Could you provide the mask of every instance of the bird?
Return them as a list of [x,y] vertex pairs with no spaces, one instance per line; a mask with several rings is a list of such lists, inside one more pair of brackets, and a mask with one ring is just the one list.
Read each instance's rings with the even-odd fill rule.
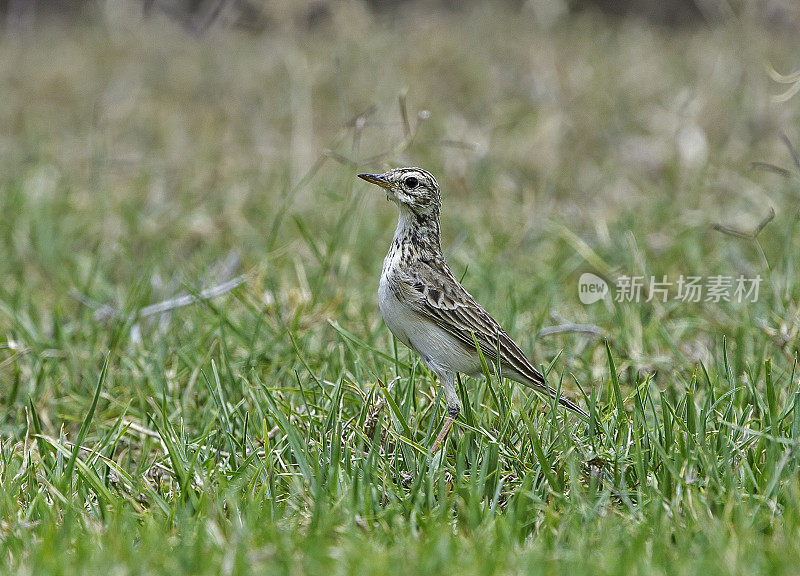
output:
[[378,288],[379,309],[386,325],[397,339],[417,354],[428,369],[436,375],[442,387],[447,410],[444,423],[431,448],[433,454],[444,444],[461,410],[461,403],[455,388],[455,376],[459,373],[478,378],[483,372],[478,346],[488,365],[499,365],[501,374],[550,398],[556,398],[561,405],[584,418],[589,418],[582,408],[547,385],[543,376],[504,329],[475,299],[454,276],[445,259],[441,248],[440,231],[441,196],[439,184],[431,173],[419,167],[398,167],[380,174],[362,173],[357,177],[384,189],[388,200],[396,204],[399,209],[396,231],[384,261]]

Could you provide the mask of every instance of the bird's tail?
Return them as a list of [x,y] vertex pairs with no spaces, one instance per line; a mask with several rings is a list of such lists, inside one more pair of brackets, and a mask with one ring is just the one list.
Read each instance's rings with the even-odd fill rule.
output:
[[[565,407],[584,418],[588,420],[590,416],[579,406],[576,403],[562,395],[558,395],[557,399],[560,404]],[[553,397],[557,394],[554,390],[550,389]]]
[[521,374],[514,370],[511,375],[503,374],[523,384],[540,393],[557,400],[559,404],[587,420],[589,419],[589,414],[573,401],[558,392],[547,384],[541,373],[535,369],[529,369],[527,374]]

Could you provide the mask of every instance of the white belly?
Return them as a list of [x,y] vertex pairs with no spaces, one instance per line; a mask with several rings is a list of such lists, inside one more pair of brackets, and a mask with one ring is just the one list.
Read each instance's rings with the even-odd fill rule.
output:
[[378,295],[380,311],[388,328],[401,342],[419,354],[428,368],[439,376],[458,372],[470,375],[480,375],[481,368],[477,353],[471,353],[455,338],[430,321],[421,317],[397,299],[389,287],[387,279],[387,270],[384,270],[379,286]]

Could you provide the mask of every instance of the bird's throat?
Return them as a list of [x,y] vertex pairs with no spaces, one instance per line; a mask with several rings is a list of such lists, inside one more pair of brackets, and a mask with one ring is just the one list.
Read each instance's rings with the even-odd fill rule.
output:
[[431,213],[418,213],[407,207],[400,205],[397,227],[394,236],[393,245],[409,244],[420,252],[424,256],[437,256],[441,254],[439,216],[437,212]]

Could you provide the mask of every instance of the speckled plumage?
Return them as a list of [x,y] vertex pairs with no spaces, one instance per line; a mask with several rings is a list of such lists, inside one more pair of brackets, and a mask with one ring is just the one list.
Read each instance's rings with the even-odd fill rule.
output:
[[[502,374],[552,398],[558,394],[544,382],[544,378],[505,331],[475,300],[463,287],[450,270],[441,252],[439,223],[441,200],[438,183],[430,173],[421,168],[396,168],[381,174],[359,174],[360,178],[384,188],[388,198],[399,206],[398,223],[390,249],[385,259],[378,291],[381,314],[392,333],[404,344],[419,354],[428,368],[437,375],[443,386],[448,409],[448,417],[432,448],[435,452],[446,437],[461,408],[454,384],[455,374],[460,372],[472,376],[481,375],[482,368],[475,344],[476,340],[487,362],[493,365],[499,362]],[[585,412],[573,402],[562,396],[558,396],[559,403],[585,417]]]

